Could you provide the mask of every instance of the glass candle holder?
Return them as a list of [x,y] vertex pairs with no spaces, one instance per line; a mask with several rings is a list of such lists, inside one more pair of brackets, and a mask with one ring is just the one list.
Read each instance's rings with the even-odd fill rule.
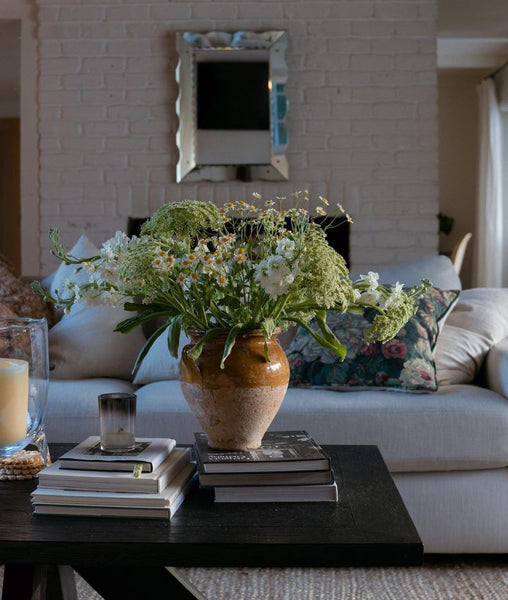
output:
[[31,444],[36,445],[46,465],[49,459],[48,449],[44,430],[43,421],[46,406],[49,378],[48,339],[47,323],[45,319],[13,318],[0,318],[0,458],[12,456]]
[[119,453],[133,450],[135,445],[136,394],[126,393],[107,393],[98,396],[100,428],[100,446],[102,451]]

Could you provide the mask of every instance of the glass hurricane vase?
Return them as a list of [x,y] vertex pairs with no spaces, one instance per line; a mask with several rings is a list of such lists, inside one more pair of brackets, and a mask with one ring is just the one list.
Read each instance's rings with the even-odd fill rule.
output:
[[45,319],[18,318],[0,318],[0,458],[11,457],[32,443],[37,447],[46,463],[49,457],[43,422],[46,405],[49,379],[48,338],[47,323]]

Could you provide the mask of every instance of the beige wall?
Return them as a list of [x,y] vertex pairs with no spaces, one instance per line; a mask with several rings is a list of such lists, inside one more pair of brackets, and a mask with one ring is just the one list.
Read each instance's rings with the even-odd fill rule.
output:
[[[450,236],[440,235],[440,251],[450,252],[457,241],[468,232],[474,232],[475,203],[477,179],[477,112],[478,108],[476,87],[488,71],[476,69],[444,70],[438,72],[439,108],[439,171],[440,211],[456,219]],[[474,236],[467,250],[461,274],[463,288],[471,287],[472,259],[474,248]]]
[[21,214],[21,266],[23,275],[39,275],[41,254],[40,245],[39,151],[39,143],[37,127],[38,114],[37,103],[38,64],[36,30],[36,9],[35,0],[0,0],[0,22],[18,20],[21,31],[18,48],[13,50],[13,55],[20,55],[20,64],[18,68],[20,84],[19,106],[20,124],[20,153],[21,157],[20,174]]

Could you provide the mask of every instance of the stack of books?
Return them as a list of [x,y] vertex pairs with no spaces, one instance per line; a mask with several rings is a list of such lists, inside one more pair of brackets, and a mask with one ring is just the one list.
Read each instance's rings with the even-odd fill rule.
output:
[[101,452],[98,436],[91,436],[66,453],[56,462],[40,471],[38,486],[31,495],[35,514],[118,517],[161,518],[170,519],[178,509],[189,491],[198,480],[190,448],[176,448],[174,439],[146,438],[137,439],[135,449],[121,453]]
[[206,433],[195,433],[195,450],[199,475],[199,482],[202,487],[214,487],[215,502],[307,502],[326,501],[337,502],[338,491],[329,457],[306,431],[266,432],[259,449],[244,451],[221,451],[208,448]]

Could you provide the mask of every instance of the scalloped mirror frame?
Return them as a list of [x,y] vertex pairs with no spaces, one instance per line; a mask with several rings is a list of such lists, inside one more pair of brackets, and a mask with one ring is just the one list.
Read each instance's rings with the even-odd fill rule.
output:
[[[258,32],[244,31],[229,32],[213,31],[206,33],[188,31],[176,33],[176,41],[179,60],[176,70],[176,80],[179,87],[176,109],[179,125],[176,136],[179,158],[176,169],[176,179],[178,183],[202,181],[229,181],[234,180],[251,181],[255,180],[278,181],[288,180],[289,176],[288,162],[285,154],[288,143],[288,137],[285,120],[288,107],[285,87],[288,75],[285,54],[287,43],[287,35],[284,30]],[[197,122],[197,62],[218,59],[234,62],[251,62],[256,56],[269,62],[269,84],[270,146],[266,162],[262,164],[250,163],[248,154],[240,164],[217,164],[201,163]],[[241,151],[246,152],[249,147],[248,131],[245,131]]]

